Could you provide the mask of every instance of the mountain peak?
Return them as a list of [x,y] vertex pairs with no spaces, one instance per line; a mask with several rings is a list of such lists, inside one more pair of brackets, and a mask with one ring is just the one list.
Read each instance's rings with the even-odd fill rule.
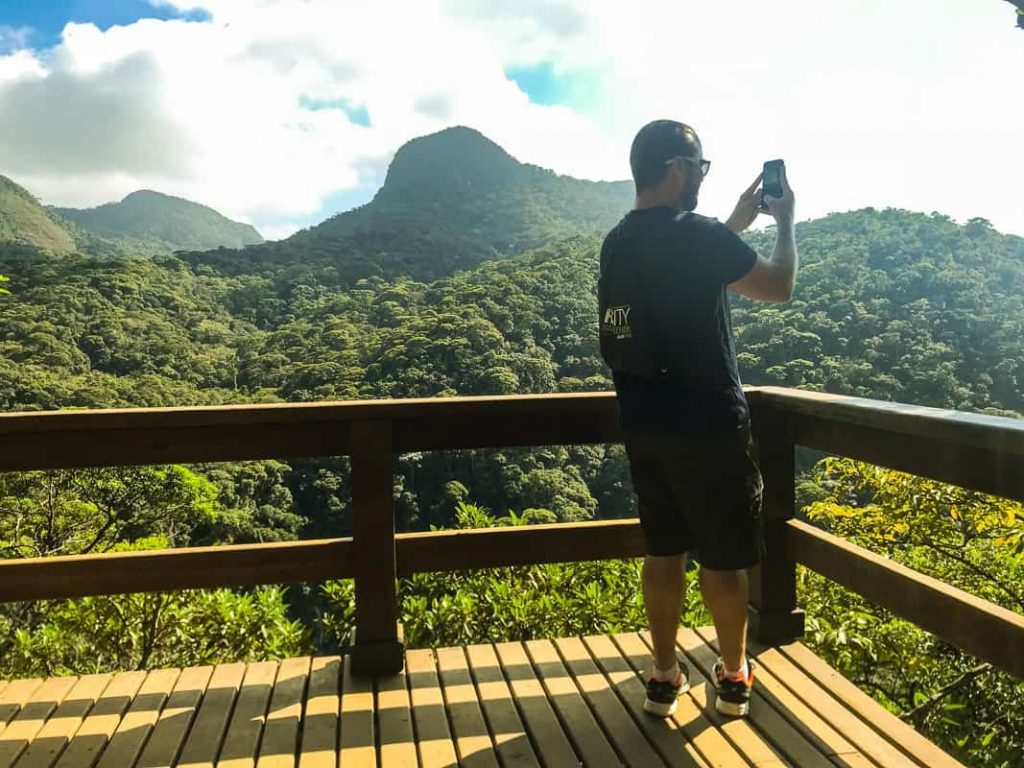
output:
[[239,271],[245,262],[255,263],[263,259],[328,263],[340,285],[352,285],[369,276],[406,277],[426,282],[475,266],[485,260],[510,256],[560,237],[607,231],[628,209],[633,196],[632,183],[580,181],[531,164],[523,164],[478,131],[460,125],[410,141],[398,150],[389,168],[385,184],[370,203],[331,218],[288,239],[240,254],[197,254],[193,262],[205,261]]
[[131,192],[122,199],[121,203],[145,201],[151,200],[189,202],[183,198],[176,197],[152,190],[146,189],[142,189]]
[[409,141],[398,150],[389,168],[382,192],[418,192],[427,187],[452,192],[475,190],[512,180],[524,166],[497,144],[476,130],[465,126],[456,126]]

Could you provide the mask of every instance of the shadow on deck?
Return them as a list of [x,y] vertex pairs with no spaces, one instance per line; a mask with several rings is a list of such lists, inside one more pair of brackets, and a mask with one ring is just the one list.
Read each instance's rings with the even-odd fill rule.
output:
[[852,685],[800,643],[753,649],[759,668],[750,718],[732,720],[716,714],[710,675],[717,653],[712,629],[680,630],[677,643],[690,668],[691,691],[681,697],[676,715],[670,720],[653,719],[641,711],[650,647],[643,633],[406,651],[405,672],[375,679],[352,676],[350,658],[333,656],[269,662],[0,683],[0,766],[78,768],[296,766],[303,768],[347,766],[762,766],[954,766],[958,763]]

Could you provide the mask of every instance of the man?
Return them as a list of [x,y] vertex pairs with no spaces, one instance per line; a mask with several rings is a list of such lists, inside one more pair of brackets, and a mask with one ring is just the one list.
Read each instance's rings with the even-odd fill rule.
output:
[[[699,578],[704,600],[713,617],[722,656],[715,666],[717,711],[730,716],[746,716],[754,677],[753,665],[746,657],[748,586],[746,569],[759,562],[762,482],[751,435],[749,410],[738,375],[727,288],[755,299],[786,302],[792,293],[799,262],[794,237],[794,196],[783,174],[783,197],[764,200],[777,225],[777,239],[770,259],[759,256],[735,234],[748,228],[761,210],[760,175],[743,194],[726,224],[694,214],[700,186],[710,167],[694,129],[681,123],[660,119],[641,128],[632,145],[630,159],[636,190],[635,206],[606,237],[601,252],[602,351],[612,367],[625,443],[646,543],[642,585],[654,648],[653,670],[647,685],[646,712],[667,717],[675,711],[677,695],[688,689],[686,666],[678,661],[674,644],[685,596],[685,571],[688,552],[701,564]],[[634,286],[632,298],[615,303],[614,294],[626,284]],[[631,349],[632,357],[605,353],[608,349]]]

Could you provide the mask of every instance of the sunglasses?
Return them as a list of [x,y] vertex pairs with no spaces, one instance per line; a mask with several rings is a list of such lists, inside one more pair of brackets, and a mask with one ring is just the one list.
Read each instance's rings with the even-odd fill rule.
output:
[[704,159],[699,161],[693,158],[682,156],[676,156],[665,161],[665,165],[669,165],[677,160],[681,160],[697,164],[698,163],[702,176],[707,176],[712,161]]

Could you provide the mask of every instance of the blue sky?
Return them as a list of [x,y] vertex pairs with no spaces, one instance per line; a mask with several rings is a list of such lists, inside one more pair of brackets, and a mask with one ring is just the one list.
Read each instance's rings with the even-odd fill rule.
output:
[[30,46],[43,48],[53,46],[60,42],[60,35],[65,25],[70,22],[91,22],[104,31],[113,25],[127,25],[145,18],[166,20],[180,18],[195,20],[209,19],[209,14],[202,10],[180,11],[168,5],[159,5],[142,0],[0,0],[0,25],[15,29],[27,29]]
[[1015,95],[1024,66],[1024,33],[1015,28],[1013,8],[1000,0],[859,0],[856,4],[817,0],[711,2],[707,0],[519,0],[449,0],[346,2],[336,0],[59,0],[0,0],[0,171],[48,203],[84,207],[119,198],[141,187],[198,200],[277,238],[373,198],[392,156],[405,141],[460,123],[476,128],[521,160],[585,179],[628,179],[628,146],[637,128],[654,117],[672,117],[694,124],[714,165],[702,192],[700,211],[723,218],[767,157],[786,157],[802,219],[867,206],[939,211],[962,221],[982,215],[1004,231],[1024,234],[1024,209],[1014,192],[1024,174],[1024,111]]
[[559,72],[553,62],[547,61],[527,66],[510,66],[505,68],[505,73],[535,104],[567,106],[584,114],[594,114],[600,106],[593,97],[600,92],[601,73],[596,70],[576,70]]

